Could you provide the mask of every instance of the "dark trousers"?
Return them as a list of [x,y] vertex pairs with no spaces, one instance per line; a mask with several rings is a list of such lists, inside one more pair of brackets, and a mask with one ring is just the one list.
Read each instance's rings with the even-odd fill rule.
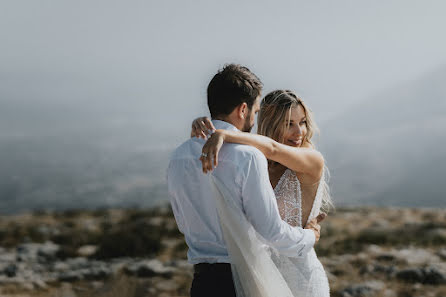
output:
[[190,291],[191,297],[236,297],[230,264],[224,263],[217,263],[213,264],[205,263],[202,263],[194,265],[194,277]]

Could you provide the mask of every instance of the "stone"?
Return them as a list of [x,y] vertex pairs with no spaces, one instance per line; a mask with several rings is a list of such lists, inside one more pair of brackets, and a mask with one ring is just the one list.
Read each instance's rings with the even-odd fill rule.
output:
[[174,280],[170,280],[172,279],[168,280],[164,280],[156,282],[154,285],[157,290],[164,291],[174,291],[179,289],[181,285]]
[[87,258],[83,257],[78,257],[74,258],[70,258],[65,262],[69,265],[70,269],[75,270],[89,267],[89,262]]
[[61,287],[59,291],[57,292],[56,296],[65,297],[77,297],[77,296],[73,290],[71,284],[65,283],[61,286]]
[[9,265],[3,271],[6,276],[11,278],[16,276],[18,271],[18,268],[16,264],[13,263]]
[[112,274],[112,271],[104,265],[102,266],[94,266],[88,269],[85,269],[82,274],[83,274],[83,278],[87,280],[101,280],[106,278]]
[[158,275],[159,276],[170,277],[177,269],[170,267],[165,267],[159,260],[153,259],[151,260],[146,260],[139,262],[133,263],[126,266],[125,270],[127,273],[141,277],[150,277]]
[[57,258],[56,255],[59,250],[59,245],[55,244],[51,242],[44,242],[46,243],[42,244],[38,247],[37,254],[39,257],[43,258],[47,261],[52,261],[56,259]]
[[85,246],[81,246],[77,251],[77,254],[82,257],[88,257],[94,254],[95,254],[98,249],[98,246],[94,245],[83,245]]
[[35,287],[42,289],[47,289],[48,286],[47,285],[42,279],[37,278],[32,281],[32,282]]
[[70,265],[68,263],[61,261],[56,261],[58,262],[54,262],[52,266],[52,270],[57,272],[61,272],[70,270]]
[[20,285],[23,289],[31,291],[34,290],[35,287],[33,283],[31,282],[25,281],[27,282],[21,282]]
[[436,267],[430,266],[431,267],[412,268],[402,269],[396,273],[396,277],[400,280],[410,283],[417,283],[435,285],[439,285],[446,284],[446,273]]
[[441,271],[435,267],[426,267],[424,270],[424,284],[437,285],[441,285],[446,284],[446,273],[443,272],[445,271]]
[[61,281],[72,282],[77,281],[82,279],[83,277],[82,273],[79,271],[65,271],[67,272],[63,272],[58,275],[58,280]]
[[442,248],[444,249],[440,249],[437,253],[437,254],[442,260],[446,260],[446,248]]
[[345,297],[366,297],[375,295],[376,292],[380,291],[385,288],[385,284],[383,282],[379,281],[370,281],[363,283],[349,286],[340,292],[340,296]]
[[382,296],[383,297],[397,297],[397,293],[394,291],[390,289],[387,289],[383,291]]
[[439,261],[439,257],[435,255],[429,251],[425,249],[419,248],[412,248],[408,249],[404,249],[396,251],[393,252],[393,256],[394,255],[396,259],[403,261],[410,265],[420,265],[424,264],[435,263]]
[[5,251],[0,253],[0,263],[3,262],[15,262],[16,260],[16,254],[11,252],[7,252]]
[[396,278],[405,282],[411,283],[416,282],[422,282],[424,278],[424,274],[422,269],[418,268],[409,268],[407,269],[403,269],[397,272],[396,274]]
[[393,261],[397,258],[394,255],[390,254],[383,253],[385,254],[378,255],[376,258],[377,261],[381,261],[386,262]]

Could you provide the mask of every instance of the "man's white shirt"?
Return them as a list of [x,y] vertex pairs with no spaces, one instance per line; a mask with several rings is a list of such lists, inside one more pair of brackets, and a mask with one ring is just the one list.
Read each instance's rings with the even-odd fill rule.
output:
[[[275,195],[269,180],[267,162],[265,156],[257,149],[251,146],[238,144],[225,143],[219,153],[217,168],[211,173],[224,184],[237,204],[242,208],[247,218],[257,232],[282,254],[292,257],[301,257],[313,247],[315,242],[315,236],[312,230],[293,227],[282,221],[279,214]],[[169,197],[179,230],[184,234],[188,248],[188,261],[193,264],[202,263],[230,263],[216,209],[215,200],[210,177],[202,172],[202,164],[199,159],[205,140],[194,137],[188,140],[175,150],[171,156],[167,173],[167,177]],[[229,123],[217,120],[212,120],[216,129],[239,130]]]

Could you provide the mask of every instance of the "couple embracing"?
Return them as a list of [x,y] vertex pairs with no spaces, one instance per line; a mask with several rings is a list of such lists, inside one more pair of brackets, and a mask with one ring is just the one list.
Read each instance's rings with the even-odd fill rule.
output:
[[[311,139],[316,129],[311,112],[302,100],[290,90],[273,91],[261,99],[262,83],[247,67],[229,63],[210,80],[207,91],[208,105],[212,119],[198,118],[193,122],[191,138],[176,149],[171,157],[167,174],[169,197],[179,230],[184,234],[188,249],[188,261],[194,265],[194,277],[191,289],[191,297],[211,296],[264,297],[324,297],[329,296],[329,286],[325,272],[315,253],[314,246],[320,238],[320,223],[326,215],[320,209],[330,206],[331,202],[326,181],[327,174],[323,157],[313,146]],[[258,112],[258,134],[249,134]]]

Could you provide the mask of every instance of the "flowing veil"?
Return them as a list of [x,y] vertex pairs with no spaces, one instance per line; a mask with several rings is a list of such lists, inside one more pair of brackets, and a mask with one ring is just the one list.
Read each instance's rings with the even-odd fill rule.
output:
[[237,297],[274,297],[278,296],[285,297],[294,297],[293,294],[283,276],[274,262],[270,250],[248,220],[240,207],[234,201],[226,187],[218,178],[211,174],[210,177],[214,189],[217,209],[223,234],[231,262],[231,266]]

